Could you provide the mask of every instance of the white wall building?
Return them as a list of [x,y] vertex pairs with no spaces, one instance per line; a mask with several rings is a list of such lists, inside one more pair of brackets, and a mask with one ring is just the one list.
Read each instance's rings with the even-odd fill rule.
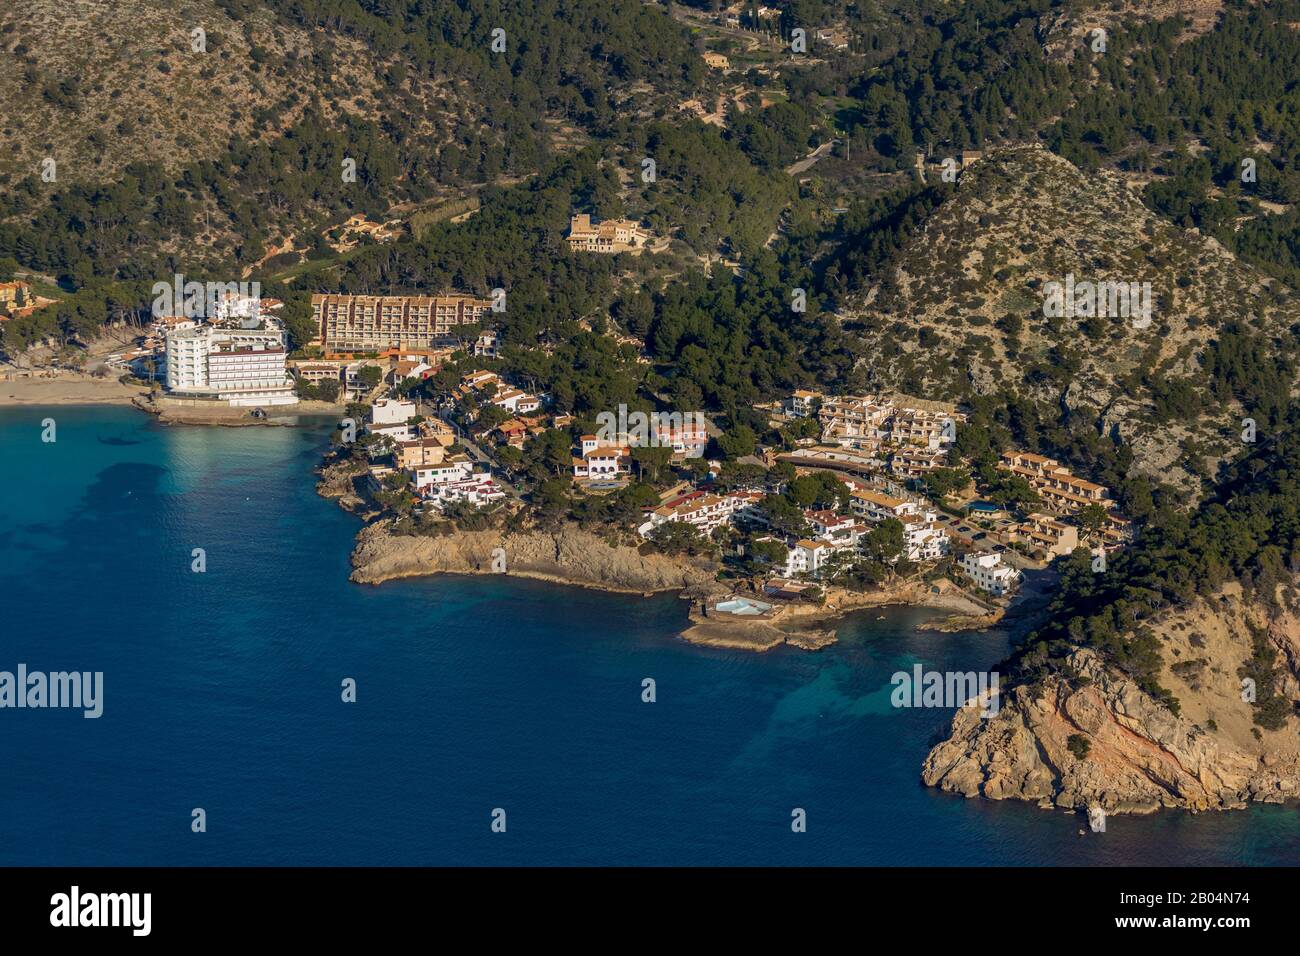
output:
[[477,508],[502,500],[507,496],[488,471],[473,471],[473,464],[467,456],[458,456],[433,463],[418,465],[411,469],[411,486],[421,498],[440,510],[447,504],[456,502],[469,504]]
[[472,474],[472,464],[468,457],[458,456],[438,463],[415,468],[412,473],[412,483],[417,492],[424,494],[435,486],[468,480]]
[[492,396],[491,403],[507,410],[515,414],[526,414],[536,410],[540,405],[540,401],[535,397],[517,389],[507,388]]
[[787,414],[793,417],[808,417],[812,415],[815,402],[821,397],[819,393],[807,390],[795,390],[787,400],[786,405]]
[[852,539],[852,534],[856,524],[856,519],[852,517],[842,516],[833,511],[827,510],[814,511],[805,509],[804,515],[813,532],[815,538],[819,540],[838,542]]
[[905,553],[908,560],[914,562],[936,560],[948,552],[950,542],[947,532],[935,522],[933,512],[923,516],[917,515],[907,516],[902,519],[904,531]]
[[234,291],[228,291],[216,300],[211,318],[214,322],[225,323],[238,323],[246,327],[265,321],[270,313],[282,307],[283,303],[274,299],[264,299],[258,294],[245,295]]
[[815,576],[825,567],[831,557],[838,549],[828,542],[801,539],[789,547],[786,564],[782,576],[791,577],[796,575]]
[[494,478],[488,472],[475,472],[460,480],[439,482],[427,486],[422,492],[422,497],[439,509],[450,503],[465,503],[477,508],[505,499],[505,493],[496,483]]
[[737,490],[721,496],[697,492],[673,500],[645,514],[646,520],[638,527],[638,531],[643,537],[662,524],[676,521],[689,524],[706,534],[725,523],[739,519],[745,522],[768,523],[759,506],[764,497],[762,492],[751,490]]
[[395,399],[381,399],[371,406],[371,420],[366,427],[366,431],[373,434],[385,435],[397,442],[406,442],[415,439],[415,427],[409,424],[409,420],[417,415],[415,402]]
[[373,404],[371,410],[371,423],[377,426],[384,426],[398,424],[404,424],[411,418],[417,415],[416,405],[413,401],[393,399],[381,399]]
[[916,503],[888,495],[869,489],[856,489],[851,492],[850,509],[854,514],[860,515],[874,522],[879,522],[891,518],[902,519],[906,516],[919,514],[920,508]]
[[168,391],[177,397],[222,402],[235,406],[292,405],[298,401],[293,382],[286,372],[284,336],[281,331],[267,328],[257,329],[220,328],[204,324],[177,327],[168,333],[166,341],[166,382]]
[[1003,563],[1001,554],[992,552],[972,552],[963,556],[960,567],[978,587],[996,596],[1000,596],[1013,589],[1019,578],[1019,573],[1013,568]]
[[607,479],[630,473],[631,469],[630,447],[616,448],[603,446],[583,453],[581,457],[572,459],[574,479]]

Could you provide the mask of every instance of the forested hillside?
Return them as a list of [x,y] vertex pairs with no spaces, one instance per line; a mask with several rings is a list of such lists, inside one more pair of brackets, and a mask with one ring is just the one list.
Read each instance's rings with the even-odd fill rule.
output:
[[[955,397],[1002,394],[1021,412],[1003,421],[1029,443],[1066,451],[1097,442],[1098,421],[1052,407],[1065,379],[1101,361],[1108,390],[1131,401],[1101,423],[1167,437],[1160,465],[1207,478],[1217,457],[1212,434],[1178,430],[1216,400],[1275,419],[1292,375],[1281,285],[1274,287],[1179,233],[1190,226],[1290,286],[1300,266],[1295,68],[1300,58],[1300,2],[1051,3],[1046,0],[781,4],[781,18],[718,26],[713,4],[371,0],[196,0],[177,17],[145,2],[134,20],[106,18],[102,4],[29,0],[0,16],[0,44],[22,67],[0,76],[12,149],[0,162],[0,268],[56,279],[64,291],[59,305],[4,324],[2,345],[11,354],[38,340],[83,341],[105,322],[143,316],[149,285],[161,276],[259,278],[266,293],[285,298],[295,345],[310,339],[306,296],[324,290],[376,292],[509,289],[505,341],[520,346],[596,323],[642,341],[654,364],[648,388],[736,413],[797,384],[944,386]],[[995,150],[1036,143],[1084,171],[1105,170],[1148,207],[1149,250],[1100,236],[1106,209],[1051,208],[1051,182],[1021,210],[975,212],[931,166],[922,183],[913,167],[967,149]],[[1104,329],[1036,327],[1024,284],[1052,244],[1026,236],[1004,243],[1010,215],[1020,232],[1050,232],[1083,263],[1120,273],[1125,263],[1147,262],[1168,282],[1161,304],[1176,331],[1156,353],[1127,349]],[[562,236],[573,211],[637,218],[673,242],[668,253],[629,262],[566,256]],[[355,213],[409,218],[407,237],[342,256],[324,245],[322,231]],[[923,235],[949,234],[959,220],[962,234],[1003,250],[957,275],[949,258],[925,255]],[[424,222],[409,211],[474,198],[474,215]],[[792,29],[814,32],[808,55],[789,50]],[[191,52],[190,22],[206,24],[207,52]],[[125,56],[145,65],[136,77],[103,68]],[[1077,452],[1099,468],[1122,468],[1122,456]],[[65,158],[53,183],[39,176],[45,154]],[[843,32],[845,46],[832,49],[816,39],[822,26]],[[707,69],[701,51],[728,53],[729,70]],[[794,288],[807,292],[807,312],[789,308]],[[356,161],[355,183],[339,175],[345,160]],[[87,50],[79,63],[65,53],[75,42]],[[1254,160],[1254,176],[1242,182],[1242,159]]]

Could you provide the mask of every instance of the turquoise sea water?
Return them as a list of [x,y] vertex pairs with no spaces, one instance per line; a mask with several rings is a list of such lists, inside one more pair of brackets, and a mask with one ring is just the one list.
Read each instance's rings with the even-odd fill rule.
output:
[[[1080,817],[1019,804],[966,800],[923,788],[917,775],[928,745],[948,725],[949,711],[889,707],[890,675],[917,662],[939,670],[987,669],[1007,653],[1005,634],[937,635],[914,631],[927,612],[901,609],[851,618],[839,645],[815,654],[782,648],[765,655],[692,647],[677,639],[687,608],[673,597],[642,599],[500,578],[428,578],[364,588],[347,583],[348,555],[358,521],[311,492],[326,429],[163,427],[130,408],[0,409],[0,669],[104,671],[104,715],[88,721],[76,710],[0,710],[0,864],[877,864],[962,865],[1300,864],[1300,810],[1267,806],[1230,814],[1111,818],[1107,834],[1079,837]],[[357,680],[358,703],[340,701],[340,682]],[[791,810],[807,810],[807,833],[791,832]],[[41,419],[55,418],[57,442],[41,442]],[[207,833],[191,833],[191,810],[207,812]],[[640,701],[644,677],[657,681],[657,703]],[[191,572],[194,548],[206,549],[207,573]],[[493,808],[506,810],[506,833],[489,829]]]

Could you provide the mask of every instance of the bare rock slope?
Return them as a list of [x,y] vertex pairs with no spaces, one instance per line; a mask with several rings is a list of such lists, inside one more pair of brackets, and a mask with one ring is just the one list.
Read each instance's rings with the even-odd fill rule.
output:
[[[1292,715],[1279,730],[1262,730],[1253,724],[1252,704],[1244,700],[1238,668],[1252,654],[1252,634],[1264,634],[1280,660],[1278,691],[1293,703],[1300,699],[1300,618],[1294,610],[1267,611],[1245,600],[1235,585],[1216,599],[1170,614],[1158,624],[1167,662],[1161,684],[1174,690],[1182,706],[1178,716],[1087,650],[1077,650],[1070,661],[1079,678],[1071,683],[1053,676],[1040,685],[1014,687],[992,719],[981,719],[977,710],[960,710],[954,718],[949,738],[931,750],[921,772],[925,784],[971,797],[1032,800],[1043,806],[1070,808],[1101,806],[1109,812],[1148,812],[1165,806],[1196,810],[1241,808],[1251,801],[1272,802],[1300,799],[1300,722]],[[1081,737],[1089,744],[1082,758],[1070,745],[1071,737]]]

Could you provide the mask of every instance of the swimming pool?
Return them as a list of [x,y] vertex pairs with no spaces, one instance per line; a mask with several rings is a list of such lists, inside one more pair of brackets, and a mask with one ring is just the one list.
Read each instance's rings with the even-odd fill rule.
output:
[[736,615],[759,615],[772,610],[773,605],[752,599],[741,597],[736,597],[715,604],[715,610]]

